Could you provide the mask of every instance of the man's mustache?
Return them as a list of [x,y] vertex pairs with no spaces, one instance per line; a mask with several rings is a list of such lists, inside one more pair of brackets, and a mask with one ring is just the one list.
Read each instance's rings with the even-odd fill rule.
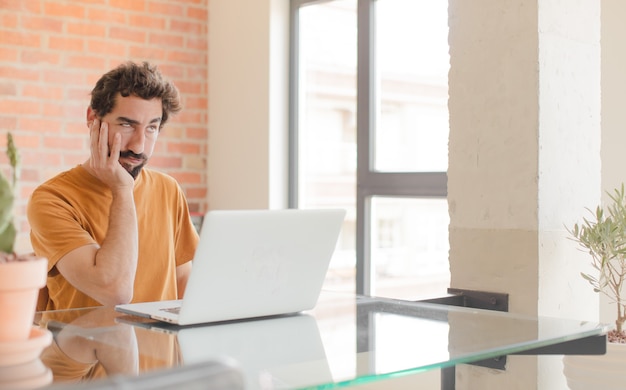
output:
[[136,159],[147,160],[147,158],[144,153],[138,154],[137,154],[131,151],[124,151],[120,152],[120,157],[123,158],[131,158]]

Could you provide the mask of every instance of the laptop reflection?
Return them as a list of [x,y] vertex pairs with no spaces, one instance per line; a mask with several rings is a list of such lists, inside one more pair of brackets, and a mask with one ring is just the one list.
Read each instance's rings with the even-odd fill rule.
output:
[[[181,365],[195,365],[222,359],[231,359],[243,375],[245,389],[286,388],[296,388],[312,386],[332,381],[332,377],[315,317],[305,314],[296,314],[284,316],[228,322],[201,326],[185,327],[173,326],[156,322],[148,322],[135,317],[127,317],[124,322],[148,329],[152,332],[161,332],[175,335],[179,348]],[[135,322],[127,318],[135,318]]]

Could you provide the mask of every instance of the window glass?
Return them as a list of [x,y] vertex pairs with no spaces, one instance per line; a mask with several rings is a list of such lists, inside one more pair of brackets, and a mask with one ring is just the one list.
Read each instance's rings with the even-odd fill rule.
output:
[[299,72],[298,143],[298,184],[298,208],[345,208],[347,213],[337,247],[328,272],[326,287],[354,290],[356,254],[355,248],[356,220],[356,74],[357,53],[356,0],[344,0],[310,5],[300,8]]
[[[447,36],[447,2],[427,0],[379,0],[374,2],[375,37],[373,42],[375,59],[374,94],[376,113],[370,134],[374,151],[357,150],[357,40],[358,36],[357,17],[366,1],[338,0],[304,3],[298,10],[297,71],[297,198],[296,203],[299,208],[345,208],[347,214],[324,288],[355,290],[357,231],[364,231],[369,247],[363,263],[371,262],[372,295],[414,299],[419,297],[445,294],[449,281],[448,252],[448,215],[444,184],[440,198],[420,198],[399,190],[407,198],[374,196],[366,205],[365,217],[357,222],[357,154],[371,156],[375,159],[369,165],[379,174],[390,172],[445,172],[447,168],[448,115],[447,108],[447,75],[449,67]],[[358,188],[368,194],[376,195],[375,188],[367,188],[367,180],[361,181]],[[357,227],[370,225],[370,232]],[[394,188],[385,188],[387,195]]]
[[376,5],[375,51],[378,110],[375,137],[375,157],[374,166],[376,171],[409,172],[445,172],[447,168],[447,148],[449,129],[447,104],[448,96],[447,81],[449,66],[447,17],[447,2],[427,0],[377,0]]
[[371,236],[371,257],[373,268],[372,295],[415,300],[423,298],[446,295],[450,280],[448,254],[449,250],[448,235],[449,216],[446,198],[409,198],[373,197],[371,204],[372,227]]

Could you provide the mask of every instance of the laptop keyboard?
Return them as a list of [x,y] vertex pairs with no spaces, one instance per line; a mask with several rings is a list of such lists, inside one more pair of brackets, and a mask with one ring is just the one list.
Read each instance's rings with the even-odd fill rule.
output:
[[168,312],[170,313],[179,314],[180,310],[180,306],[176,307],[168,308],[159,309],[162,311]]

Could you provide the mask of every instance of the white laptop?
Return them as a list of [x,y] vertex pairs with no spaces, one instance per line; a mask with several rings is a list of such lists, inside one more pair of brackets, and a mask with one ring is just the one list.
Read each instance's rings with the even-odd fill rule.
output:
[[180,325],[188,325],[294,313],[315,308],[330,260],[334,251],[346,210],[333,209],[309,210],[286,209],[282,210],[224,210],[208,212],[203,219],[199,242],[183,300],[134,303],[115,306],[117,311]]

